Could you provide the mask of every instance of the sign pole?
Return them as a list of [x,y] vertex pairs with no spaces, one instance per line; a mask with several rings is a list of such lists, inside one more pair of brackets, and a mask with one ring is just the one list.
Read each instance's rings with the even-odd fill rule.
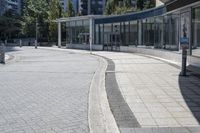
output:
[[187,49],[186,48],[182,48],[182,63],[181,76],[187,76]]

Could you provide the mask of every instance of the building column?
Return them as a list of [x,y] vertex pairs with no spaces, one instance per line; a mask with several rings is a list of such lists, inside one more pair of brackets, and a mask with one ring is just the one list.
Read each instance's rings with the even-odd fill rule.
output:
[[165,44],[164,39],[165,33],[164,35],[165,29],[164,30],[165,26],[164,28],[165,24],[165,21],[163,16],[162,18],[162,22],[161,35],[161,45],[160,43],[162,49],[164,46],[164,42]]
[[58,47],[61,48],[61,22],[58,22]]
[[92,51],[92,45],[94,42],[94,22],[93,18],[90,18],[89,29],[89,39],[90,47],[90,51]]
[[142,24],[142,20],[138,20],[138,44],[136,45],[142,45],[144,43],[142,42],[143,36],[143,31],[142,27],[143,29]]

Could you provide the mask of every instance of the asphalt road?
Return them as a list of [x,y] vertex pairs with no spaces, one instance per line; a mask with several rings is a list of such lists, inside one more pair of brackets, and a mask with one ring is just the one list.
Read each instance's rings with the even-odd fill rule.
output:
[[71,132],[80,133],[89,132],[88,119],[88,100],[90,85],[91,81],[99,63],[97,59],[91,56],[84,54],[71,53],[69,52],[38,49],[24,47],[22,48],[10,48],[8,53],[16,56],[15,60],[5,65],[0,65],[0,132],[5,133],[24,133],[22,132],[31,133],[64,133],[62,132],[71,133]]

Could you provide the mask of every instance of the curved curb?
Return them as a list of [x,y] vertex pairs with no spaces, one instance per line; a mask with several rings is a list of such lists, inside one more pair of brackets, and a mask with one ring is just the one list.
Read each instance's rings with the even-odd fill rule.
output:
[[95,72],[92,80],[91,83],[89,91],[89,95],[88,114],[88,120],[90,133],[120,133],[119,129],[117,125],[114,117],[110,109],[109,103],[108,102],[106,90],[105,85],[105,74],[108,64],[106,60],[98,55],[90,53],[89,51],[75,50],[64,49],[54,48],[50,48],[42,47],[42,49],[55,50],[70,52],[74,53],[90,55],[91,56],[98,59],[99,63],[99,66]]
[[[3,65],[12,63],[13,62],[17,59],[16,58],[14,55],[9,54],[5,54],[5,63]],[[1,62],[0,64],[2,64]]]
[[93,79],[91,83],[90,89],[89,100],[89,109],[88,116],[90,132],[93,133],[119,133],[119,130],[117,126],[116,122],[112,113],[108,102],[107,95],[105,87],[105,73],[108,64],[106,60],[97,55],[92,55],[97,58],[98,58],[99,62],[99,66],[96,71],[94,75]]
[[16,56],[10,54],[6,54],[7,58],[5,60],[6,64],[13,62],[16,60]]

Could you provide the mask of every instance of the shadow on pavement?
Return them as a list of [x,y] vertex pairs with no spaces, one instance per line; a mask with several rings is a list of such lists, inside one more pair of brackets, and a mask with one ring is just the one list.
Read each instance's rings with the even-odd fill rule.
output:
[[19,48],[13,47],[5,47],[5,52],[9,53],[12,52],[16,51],[20,51]]
[[192,75],[188,76],[185,76],[187,77],[181,76],[179,76],[179,86],[183,97],[188,107],[198,122],[199,124],[200,122],[200,78],[196,76]]

